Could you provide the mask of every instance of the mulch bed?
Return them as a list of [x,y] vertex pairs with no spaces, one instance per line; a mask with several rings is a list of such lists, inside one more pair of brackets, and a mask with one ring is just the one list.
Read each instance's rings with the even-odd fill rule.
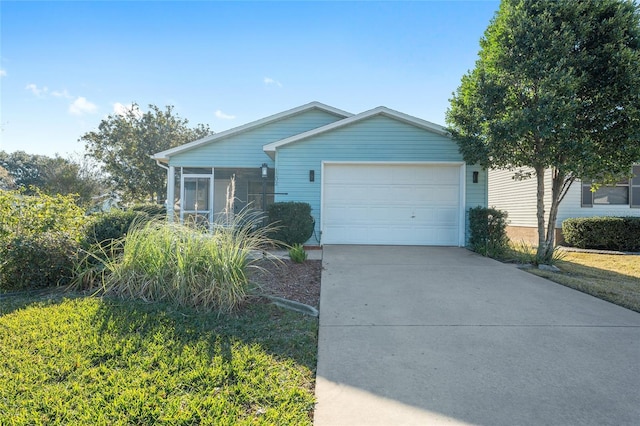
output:
[[302,263],[295,263],[287,259],[280,261],[274,261],[264,260],[257,263],[260,268],[251,270],[251,282],[259,286],[257,293],[280,297],[309,305],[319,309],[320,291],[320,284],[322,264],[321,260],[307,260]]

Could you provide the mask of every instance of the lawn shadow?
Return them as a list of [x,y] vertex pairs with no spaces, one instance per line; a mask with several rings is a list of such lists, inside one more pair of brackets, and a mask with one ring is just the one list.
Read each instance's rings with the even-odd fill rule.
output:
[[[267,352],[280,359],[291,359],[296,363],[312,371],[316,369],[318,319],[280,308],[257,299],[252,303],[245,304],[239,311],[229,314],[222,314],[214,312],[203,312],[188,308],[178,308],[167,303],[134,301],[111,297],[102,297],[102,302],[90,321],[102,333],[112,333],[124,338],[133,334],[144,337],[170,331],[175,343],[183,347],[192,346],[199,342],[202,348],[203,335],[207,337],[209,356],[222,353],[230,359],[232,346],[238,342],[251,345],[258,344]],[[29,307],[57,305],[69,299],[91,297],[87,294],[65,291],[61,287],[38,290],[6,293],[0,294],[0,317]]]
[[11,313],[18,310],[25,309],[32,306],[36,306],[51,305],[59,303],[66,299],[85,297],[81,294],[67,291],[60,287],[55,287],[51,288],[45,288],[33,290],[28,290],[0,293],[0,317]]
[[633,276],[612,271],[608,269],[584,265],[564,258],[556,263],[561,272],[556,272],[532,270],[537,275],[566,286],[637,312],[640,312],[640,278]]
[[221,314],[213,312],[203,312],[187,308],[178,308],[166,303],[149,303],[105,297],[93,319],[95,325],[100,332],[114,334],[124,338],[134,334],[146,338],[157,334],[170,335],[172,339],[171,343],[178,353],[184,348],[198,345],[199,350],[206,350],[210,358],[221,354],[226,361],[231,361],[232,349],[236,344],[257,345],[278,359],[291,359],[297,364],[315,372],[317,352],[317,319],[281,309],[270,304],[258,303],[247,305],[240,311],[230,314]]

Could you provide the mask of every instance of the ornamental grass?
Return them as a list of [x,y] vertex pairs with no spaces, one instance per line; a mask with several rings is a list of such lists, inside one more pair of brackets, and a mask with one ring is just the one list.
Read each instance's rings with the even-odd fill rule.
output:
[[[132,299],[169,302],[179,306],[223,312],[233,311],[246,299],[249,288],[248,269],[258,267],[255,263],[260,257],[255,255],[274,245],[267,236],[268,228],[261,227],[261,216],[247,209],[223,225],[217,226],[210,232],[188,226],[157,221],[142,223],[132,227],[123,242],[117,241],[113,244],[121,244],[121,253],[116,257],[107,256],[99,267],[102,292]],[[90,271],[80,271],[79,277],[93,276]]]

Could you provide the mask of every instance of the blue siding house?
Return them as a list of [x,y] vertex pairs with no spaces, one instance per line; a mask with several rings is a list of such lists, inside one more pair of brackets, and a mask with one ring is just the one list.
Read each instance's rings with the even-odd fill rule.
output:
[[316,230],[307,245],[338,244],[382,244],[464,246],[467,238],[467,212],[470,207],[487,206],[487,175],[479,166],[465,164],[456,144],[441,126],[382,106],[356,115],[318,102],[308,104],[156,154],[152,157],[168,171],[168,213],[170,220],[194,220],[213,224],[224,209],[228,186],[233,176],[236,184],[236,210],[249,204],[259,209],[275,201],[301,201],[311,204]]

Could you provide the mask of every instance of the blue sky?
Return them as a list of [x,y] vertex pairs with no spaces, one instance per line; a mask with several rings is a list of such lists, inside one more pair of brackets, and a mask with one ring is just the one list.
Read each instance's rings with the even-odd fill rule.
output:
[[461,76],[474,66],[479,48],[479,41],[499,5],[499,1],[344,2],[134,2],[22,2],[0,1],[0,150],[66,156],[83,152],[84,146],[77,140],[86,132],[97,129],[102,119],[135,101],[145,110],[148,104],[175,106],[174,112],[194,125],[204,122],[216,133],[315,100],[356,114],[381,105],[443,125],[450,95],[459,85]]

